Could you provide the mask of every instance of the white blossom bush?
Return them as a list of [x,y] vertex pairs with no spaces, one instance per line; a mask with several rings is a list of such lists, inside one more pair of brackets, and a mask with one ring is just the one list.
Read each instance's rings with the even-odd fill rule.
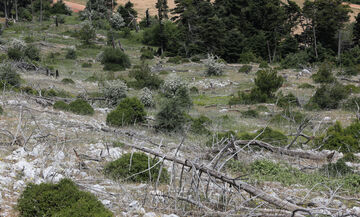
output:
[[206,60],[204,62],[207,67],[207,72],[205,73],[209,76],[220,76],[224,74],[224,72],[223,70],[225,66],[225,64],[221,62],[221,61],[218,56],[216,56],[212,54],[208,54],[208,56]]
[[162,86],[161,87],[161,92],[163,96],[169,99],[176,99],[178,102],[180,106],[187,107],[191,107],[192,103],[187,82],[186,82],[179,77],[175,75],[170,75],[164,82]]
[[143,103],[145,107],[153,107],[155,106],[155,102],[154,101],[152,91],[148,88],[146,87],[141,90],[140,101]]
[[10,43],[10,47],[14,49],[16,49],[20,51],[24,51],[26,48],[27,47],[25,42],[21,40],[17,39],[13,39]]
[[125,98],[127,94],[127,86],[123,81],[119,80],[115,80],[111,81],[106,81],[102,84],[101,89],[102,92],[107,101],[107,103],[111,106],[115,106],[119,103],[121,99]]
[[114,13],[110,18],[110,20],[109,21],[113,29],[114,28],[116,30],[120,30],[121,28],[125,26],[125,22],[122,16],[118,13]]

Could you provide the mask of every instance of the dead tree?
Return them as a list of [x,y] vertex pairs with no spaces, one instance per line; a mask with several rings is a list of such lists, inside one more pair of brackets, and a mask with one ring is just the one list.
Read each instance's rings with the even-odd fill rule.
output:
[[55,76],[56,80],[59,76],[59,72],[58,69],[56,69]]

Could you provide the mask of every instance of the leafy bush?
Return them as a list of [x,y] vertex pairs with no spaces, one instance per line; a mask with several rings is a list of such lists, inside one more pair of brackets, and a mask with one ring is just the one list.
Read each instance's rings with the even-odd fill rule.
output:
[[259,63],[259,68],[264,68],[262,69],[269,68],[269,66],[267,62],[265,61],[261,61],[260,65]]
[[68,49],[65,57],[66,59],[70,59],[74,60],[77,59],[77,54],[75,49]]
[[30,45],[26,47],[24,51],[24,55],[31,60],[38,61],[40,60],[40,51],[37,47],[33,45]]
[[123,81],[119,80],[114,80],[112,81],[106,81],[103,83],[102,84],[101,91],[106,99],[108,104],[112,106],[116,106],[119,103],[121,99],[125,98],[127,93],[127,87],[126,85]]
[[350,111],[358,111],[358,110],[360,107],[360,97],[353,97],[349,99],[344,103],[343,104],[343,108]]
[[9,64],[0,64],[0,84],[6,84],[11,86],[18,87],[20,86],[21,79],[20,76],[13,67]]
[[321,145],[322,149],[339,151],[344,153],[348,153],[359,152],[360,150],[360,122],[358,121],[353,123],[349,126],[345,128],[344,129],[338,121],[334,126],[333,126],[328,129],[325,136],[323,136],[316,138],[315,143],[317,145]]
[[17,61],[18,61],[24,58],[24,54],[23,51],[20,50],[15,48],[9,48],[7,52],[7,54],[10,60],[11,59]]
[[219,57],[212,55],[213,54],[208,54],[208,57],[204,62],[207,67],[207,72],[205,73],[209,76],[219,76],[223,75],[224,71],[223,71],[225,66],[219,58]]
[[336,79],[333,74],[332,72],[333,68],[331,64],[329,63],[323,63],[320,67],[317,73],[312,75],[312,77],[315,83],[332,83],[336,81]]
[[118,48],[106,48],[104,52],[102,57],[101,62],[104,66],[104,70],[115,71],[120,71],[130,67],[131,65],[129,57],[122,51]]
[[210,135],[211,133],[211,132],[207,127],[213,122],[208,117],[201,115],[200,117],[196,118],[191,118],[191,126],[190,131],[196,134],[203,135]]
[[94,110],[88,102],[82,99],[77,99],[69,104],[69,110],[74,113],[80,115],[92,115],[94,114]]
[[70,78],[64,78],[64,80],[63,78],[61,82],[64,84],[75,84],[75,82]]
[[170,75],[165,81],[161,87],[161,92],[164,97],[168,99],[172,99],[176,100],[179,105],[184,108],[188,108],[192,105],[192,101],[189,92],[188,86],[186,82],[185,82],[179,77],[175,75]]
[[268,127],[264,129],[259,129],[256,133],[250,134],[246,133],[239,136],[242,139],[247,140],[251,140],[255,138],[257,138],[257,140],[263,141],[271,144],[275,146],[286,146],[288,143],[288,137],[279,131],[271,129],[271,128]]
[[119,30],[126,25],[125,24],[123,17],[118,13],[112,13],[114,14],[110,17],[109,22],[112,28],[116,30]]
[[176,56],[174,57],[170,57],[167,62],[170,63],[177,64],[181,64],[182,62],[182,57],[180,56]]
[[64,2],[61,1],[57,1],[59,2],[54,3],[50,9],[50,13],[53,14],[58,14],[71,15],[72,13],[72,11],[66,6]]
[[25,21],[32,21],[33,17],[31,13],[28,9],[24,8],[19,8],[19,15],[20,19],[24,20]]
[[135,78],[136,80],[137,81],[133,83],[136,88],[140,89],[146,87],[150,89],[158,89],[163,82],[158,76],[151,72],[150,68],[147,64],[144,64],[134,67],[134,70],[130,71],[129,76]]
[[255,110],[249,109],[249,110],[241,112],[242,116],[246,118],[255,118],[259,117],[259,113]]
[[96,33],[95,29],[90,22],[84,22],[82,27],[79,32],[79,37],[81,41],[82,41],[84,45],[90,45],[92,40],[94,40],[96,37]]
[[169,131],[181,132],[187,120],[185,113],[184,107],[181,106],[176,99],[177,98],[172,98],[174,99],[165,100],[161,109],[157,114],[155,120],[156,118],[156,123],[155,128],[162,131],[166,131],[171,132]]
[[351,167],[347,166],[344,160],[342,158],[335,163],[332,163],[324,165],[321,169],[320,167],[320,172],[321,172],[327,176],[334,177],[339,177],[339,178],[353,173],[353,171]]
[[286,108],[296,106],[300,106],[299,100],[297,98],[293,93],[289,93],[288,95],[283,95],[282,92],[280,92],[277,97],[278,97],[277,104],[279,107]]
[[4,111],[1,105],[0,106],[0,115],[2,115]]
[[281,87],[284,81],[283,77],[278,75],[277,76],[277,71],[272,69],[267,69],[265,70],[259,70],[256,74],[255,83],[256,87],[260,90],[260,92],[264,93],[268,96],[271,97],[273,94],[275,92]]
[[153,100],[153,95],[150,89],[146,87],[142,89],[141,94],[140,100],[144,105],[146,107],[154,107],[155,105],[154,98]]
[[113,126],[117,126],[117,127],[131,124],[144,122],[145,120],[146,113],[144,109],[144,105],[138,99],[134,97],[135,98],[126,98],[120,102],[116,109],[110,112],[107,116],[106,121],[108,125]]
[[71,216],[84,217],[88,216],[109,217],[114,216],[111,212],[105,208],[103,204],[92,194],[88,192],[80,191],[74,182],[68,179],[63,179],[57,184],[46,183],[36,184],[28,184],[18,200],[17,208],[20,213],[20,216],[26,217],[37,216]]
[[249,52],[245,52],[240,54],[238,62],[242,64],[245,64],[254,63],[258,62],[258,58],[253,54],[255,53]]
[[348,91],[344,85],[337,83],[333,83],[335,84],[329,84],[323,85],[319,88],[316,91],[316,92],[309,102],[306,106],[306,108],[311,109],[317,108],[318,107],[322,109],[337,109],[341,101],[345,99],[349,96],[349,92]]
[[148,47],[147,48],[143,47],[141,50],[141,57],[140,57],[142,60],[147,59],[154,59],[154,50],[152,48]]
[[91,68],[92,66],[92,64],[87,62],[84,62],[82,65],[83,68]]
[[[161,169],[161,163],[158,159],[148,156],[141,152],[135,152],[133,153],[128,153],[123,155],[118,159],[114,161],[110,162],[105,166],[104,171],[105,175],[115,180],[119,180],[120,179],[128,181],[137,182],[146,182],[150,181],[152,182],[156,182],[158,178],[161,183],[166,183],[169,179],[169,175],[165,167]],[[147,169],[152,168],[149,170]]]
[[285,69],[294,68],[298,68],[298,67],[307,65],[310,62],[310,58],[307,52],[305,51],[300,51],[300,52],[288,54],[280,63],[281,67]]
[[53,106],[54,109],[58,110],[69,111],[70,109],[70,108],[69,104],[68,104],[63,101],[56,101]]
[[190,88],[190,93],[193,94],[199,94],[199,89],[196,87],[194,86]]
[[239,70],[238,72],[241,73],[249,74],[251,72],[252,68],[252,66],[248,65],[243,65]]
[[352,84],[349,84],[345,86],[345,87],[347,91],[347,92],[356,94],[360,93],[360,87],[356,86]]
[[359,64],[357,65],[344,68],[344,70],[340,72],[339,71],[339,75],[350,76],[348,77],[353,76],[355,76],[359,74],[360,70],[360,66]]

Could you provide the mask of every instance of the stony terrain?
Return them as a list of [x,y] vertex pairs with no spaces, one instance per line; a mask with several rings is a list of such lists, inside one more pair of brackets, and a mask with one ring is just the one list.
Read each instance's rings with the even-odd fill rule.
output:
[[[126,180],[115,182],[103,175],[103,168],[106,163],[116,159],[125,153],[137,151],[134,147],[144,147],[167,156],[187,160],[195,164],[212,167],[217,155],[213,148],[205,144],[210,138],[189,133],[181,134],[168,134],[157,132],[151,127],[158,108],[148,109],[148,120],[146,124],[114,129],[106,126],[106,115],[111,109],[96,100],[92,102],[95,112],[94,116],[82,116],[67,112],[54,110],[52,106],[44,104],[44,98],[11,91],[2,91],[0,95],[0,104],[4,110],[4,115],[0,116],[0,216],[17,216],[16,201],[27,183],[56,182],[64,177],[71,178],[82,189],[93,193],[117,216],[175,217],[180,216],[262,216],[256,209],[267,210],[275,216],[290,216],[289,212],[278,211],[275,206],[269,205],[259,198],[254,198],[242,189],[233,188],[220,180],[213,180],[195,170],[186,169],[183,173],[182,165],[164,160],[164,165],[173,176],[170,184],[131,183]],[[228,106],[228,100],[239,90],[247,91],[253,86],[255,73],[259,68],[259,64],[252,64],[253,68],[249,74],[237,73],[242,64],[226,64],[225,75],[218,77],[205,77],[206,68],[203,62],[193,62],[178,64],[167,63],[167,59],[156,58],[148,62],[154,71],[162,78],[177,74],[192,87],[198,88],[200,93],[191,95],[194,105],[190,112],[191,116],[207,115],[213,122],[209,130],[213,132],[233,131],[237,133],[245,132],[254,133],[259,129],[268,126],[289,135],[296,133],[298,124],[290,122],[272,122],[272,117],[282,110],[274,104],[261,104],[263,109],[258,117],[243,117],[240,113],[252,109],[258,109],[258,105],[250,105]],[[43,60],[48,60],[52,66],[60,71],[60,78],[55,79],[37,71],[20,71],[23,83],[36,89],[47,88],[65,90],[75,96],[82,94],[99,92],[98,82],[85,81],[92,75],[103,76],[128,77],[128,70],[111,74],[102,70],[102,66],[97,58],[105,45],[105,30],[98,33],[96,42],[97,48],[76,48],[80,56],[75,60],[64,58],[66,50],[80,44],[79,40],[68,34],[79,27],[80,23],[75,15],[66,19],[66,23],[57,28],[49,21],[39,25],[19,23],[6,30],[1,39],[0,53],[5,53],[9,41],[15,38],[23,40],[27,37],[32,37],[41,51]],[[235,179],[247,182],[274,198],[279,198],[290,203],[310,208],[314,213],[338,216],[351,213],[360,215],[360,200],[358,192],[352,192],[338,184],[338,179],[322,184],[292,183],[288,185],[280,182],[254,178],[246,171],[225,168],[221,171]],[[237,160],[242,164],[264,159],[285,164],[311,174],[328,162],[325,158],[320,160],[308,159],[269,151],[265,149],[240,149]],[[310,126],[304,131],[307,135],[318,136],[338,120],[346,127],[355,117],[354,113],[342,110],[320,111],[306,111],[301,108],[296,109],[312,117]],[[281,89],[283,93],[293,92],[303,106],[314,93],[314,89],[299,89],[300,84],[313,83],[309,75],[298,76],[299,70],[280,70],[286,81]],[[138,34],[133,33],[132,37],[121,39],[125,51],[130,57],[133,65],[140,64],[140,44]],[[329,151],[313,151],[311,145],[302,145],[298,142],[293,150],[305,150],[322,156],[332,153]],[[64,78],[72,78],[76,84],[64,84],[60,81]],[[330,161],[335,162],[342,157],[341,153],[335,152]],[[208,199],[201,198],[196,190],[209,193]],[[129,89],[129,96],[139,96],[139,90]],[[238,207],[238,211],[229,213],[227,207]],[[360,164],[350,164],[356,171],[360,171]],[[92,68],[84,68],[80,65],[91,62]],[[46,99],[51,102],[55,99]]]

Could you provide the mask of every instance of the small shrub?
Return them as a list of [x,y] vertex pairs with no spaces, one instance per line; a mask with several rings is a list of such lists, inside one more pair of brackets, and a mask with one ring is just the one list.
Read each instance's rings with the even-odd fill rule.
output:
[[112,49],[114,48],[106,48],[104,52],[102,57],[101,62],[104,66],[104,70],[113,71],[120,71],[130,67],[131,65],[129,57],[122,51],[118,48]]
[[25,21],[32,21],[33,17],[31,13],[28,9],[24,8],[20,8],[19,10],[19,14],[20,18],[21,19]]
[[349,126],[345,128],[342,128],[341,124],[338,122],[333,126],[328,129],[325,136],[318,137],[315,141],[315,145],[321,145],[322,149],[329,150],[334,150],[339,151],[345,153],[350,153],[359,152],[360,148],[360,144],[359,140],[360,136],[360,121],[359,123],[358,121],[353,123]]
[[131,124],[144,122],[145,120],[146,113],[144,109],[144,105],[138,99],[134,97],[135,98],[126,98],[120,102],[116,109],[110,112],[107,116],[106,121],[108,125],[112,126],[116,126],[118,127]]
[[79,32],[79,37],[81,41],[82,41],[84,45],[90,45],[92,42],[96,37],[96,33],[95,29],[90,22],[84,22],[82,27]]
[[74,60],[77,59],[77,53],[75,49],[68,49],[65,57],[66,59],[70,59]]
[[31,43],[35,42],[35,38],[32,36],[29,35],[25,37],[24,40],[26,43]]
[[126,23],[124,21],[123,17],[118,13],[112,13],[114,14],[110,17],[109,22],[112,28],[116,30],[120,30],[124,27]]
[[30,45],[26,47],[24,51],[24,55],[29,59],[31,60],[38,61],[40,60],[40,51],[37,47],[33,45]]
[[190,93],[193,94],[199,94],[199,91],[197,87],[194,86],[190,88]]
[[2,115],[4,111],[1,105],[0,106],[0,115]]
[[252,66],[248,65],[243,65],[239,70],[238,72],[241,73],[249,74],[251,72],[252,68]]
[[305,51],[300,51],[300,52],[288,54],[281,62],[280,64],[282,68],[286,69],[293,68],[298,68],[299,66],[306,65],[310,62],[310,58],[307,52]]
[[266,68],[269,68],[269,66],[267,62],[263,61],[259,64],[259,68],[264,68],[262,69]]
[[130,71],[129,76],[136,79],[136,82],[134,82],[134,86],[139,89],[147,87],[147,88],[155,90],[155,89],[159,89],[160,85],[164,82],[159,77],[151,72],[150,67],[146,64],[142,64],[142,65],[134,67],[134,70]]
[[21,79],[20,76],[13,67],[9,64],[0,64],[0,83],[2,84],[6,84],[11,86],[18,87],[20,86]]
[[148,47],[146,48],[142,48],[141,51],[141,55],[140,59],[144,60],[147,59],[154,59],[154,50],[152,48]]
[[249,110],[241,112],[242,116],[246,118],[255,118],[259,117],[259,115],[257,111],[255,110],[249,109]]
[[150,89],[146,87],[142,89],[141,94],[140,100],[144,105],[146,107],[154,107],[155,105],[154,98],[153,100],[153,95]]
[[155,127],[157,130],[170,132],[171,131],[177,132],[181,132],[187,120],[184,109],[178,102],[176,99],[169,99],[164,102],[162,107],[158,114],[156,116],[156,123]]
[[300,103],[296,96],[294,94],[290,93],[288,95],[284,95],[280,92],[277,97],[278,97],[277,104],[279,107],[286,108],[291,107],[300,106]]
[[91,65],[93,64],[86,62],[82,64],[82,67],[85,68],[90,68],[93,66]]
[[112,106],[116,106],[120,101],[122,99],[126,97],[127,91],[127,87],[125,83],[123,81],[119,80],[115,80],[111,81],[106,81],[102,84],[101,91],[106,99],[108,104]]
[[272,69],[267,69],[265,70],[260,70],[256,73],[255,84],[259,91],[265,94],[270,97],[274,94],[273,93],[277,91],[282,85],[284,81],[284,78],[281,76],[277,75],[277,71]]
[[9,48],[7,52],[7,54],[9,58],[9,59],[17,61],[19,61],[24,58],[24,54],[23,51],[20,50],[15,48]]
[[211,133],[211,131],[206,128],[213,122],[208,117],[201,115],[200,117],[196,118],[191,118],[191,126],[190,131],[196,134],[203,135],[210,135]]
[[54,109],[58,110],[69,111],[70,109],[70,108],[69,104],[68,104],[63,101],[56,101],[53,106]]
[[311,109],[318,107],[322,109],[337,109],[341,101],[345,99],[349,96],[349,92],[348,91],[344,85],[337,83],[333,83],[335,84],[329,84],[323,85],[319,88],[317,89],[315,94],[314,95],[310,100],[306,108]]
[[64,80],[63,78],[61,82],[64,84],[75,84],[75,83],[72,79],[68,78],[64,78]]
[[335,163],[332,163],[324,165],[321,169],[320,167],[320,172],[327,176],[334,177],[339,177],[339,178],[353,173],[353,171],[351,167],[347,166],[344,160],[342,158]]
[[304,84],[300,84],[298,87],[298,88],[303,89],[313,89],[316,87],[308,83],[302,83]]
[[[160,172],[161,166],[158,159],[146,155],[146,154],[138,152],[133,153],[128,153],[123,155],[118,159],[114,161],[110,162],[105,166],[104,171],[105,175],[115,180],[121,180],[136,182],[146,182],[150,181],[155,183],[160,175],[159,179],[161,183],[167,183],[169,179],[169,175],[165,167]],[[149,170],[147,169],[152,168]]]
[[37,95],[39,94],[38,91],[29,86],[23,86],[25,87],[20,87],[20,91],[27,94],[33,95]]
[[349,76],[347,77],[349,77],[358,75],[360,71],[360,65],[354,65],[356,66],[352,66],[344,68],[344,70],[340,72],[339,71],[339,75]]
[[82,99],[77,99],[69,104],[69,110],[74,113],[80,115],[92,115],[94,114],[94,110],[88,102]]
[[213,54],[208,54],[208,57],[204,62],[207,67],[207,72],[205,73],[209,76],[219,76],[223,75],[224,71],[223,71],[225,66],[219,58],[219,57],[212,55]]
[[169,76],[165,81],[161,87],[161,92],[164,97],[168,99],[175,99],[180,106],[184,108],[188,108],[192,105],[192,101],[189,92],[188,85],[179,77],[175,75],[171,76]]
[[288,108],[285,109],[285,110],[278,114],[276,114],[272,117],[271,122],[274,123],[280,124],[289,123],[289,122],[292,123],[300,124],[307,119],[306,115],[302,113],[299,111],[292,111]]
[[256,133],[252,134],[248,134],[248,133],[240,135],[240,138],[246,140],[251,140],[257,137],[257,140],[263,141],[271,144],[275,146],[286,146],[288,142],[288,137],[279,131],[271,129],[271,128],[268,127],[264,129],[259,129]]
[[332,83],[336,81],[336,79],[333,74],[332,72],[333,68],[331,64],[327,63],[323,63],[320,67],[317,73],[312,75],[312,77],[315,83]]
[[258,58],[251,52],[245,52],[240,54],[238,62],[241,64],[245,64],[254,63],[258,62]]
[[92,194],[88,192],[80,191],[74,182],[68,179],[63,179],[57,184],[48,183],[34,184],[31,183],[27,185],[25,189],[20,196],[18,200],[17,208],[20,213],[20,216],[26,217],[35,216],[73,216],[84,217],[89,216],[108,217],[112,217],[113,215],[110,211],[106,209],[102,203]]
[[196,62],[197,63],[201,61],[201,59],[197,56],[193,56],[195,57],[191,57],[190,59],[192,62]]
[[360,93],[360,87],[356,86],[352,84],[349,84],[345,86],[345,87],[347,91],[347,92],[351,93],[356,94]]
[[346,110],[355,112],[359,110],[360,106],[360,97],[353,97],[349,99],[345,102],[344,102],[342,107]]
[[176,56],[174,57],[170,57],[167,62],[170,63],[177,64],[181,64],[182,62],[182,57],[180,56]]

